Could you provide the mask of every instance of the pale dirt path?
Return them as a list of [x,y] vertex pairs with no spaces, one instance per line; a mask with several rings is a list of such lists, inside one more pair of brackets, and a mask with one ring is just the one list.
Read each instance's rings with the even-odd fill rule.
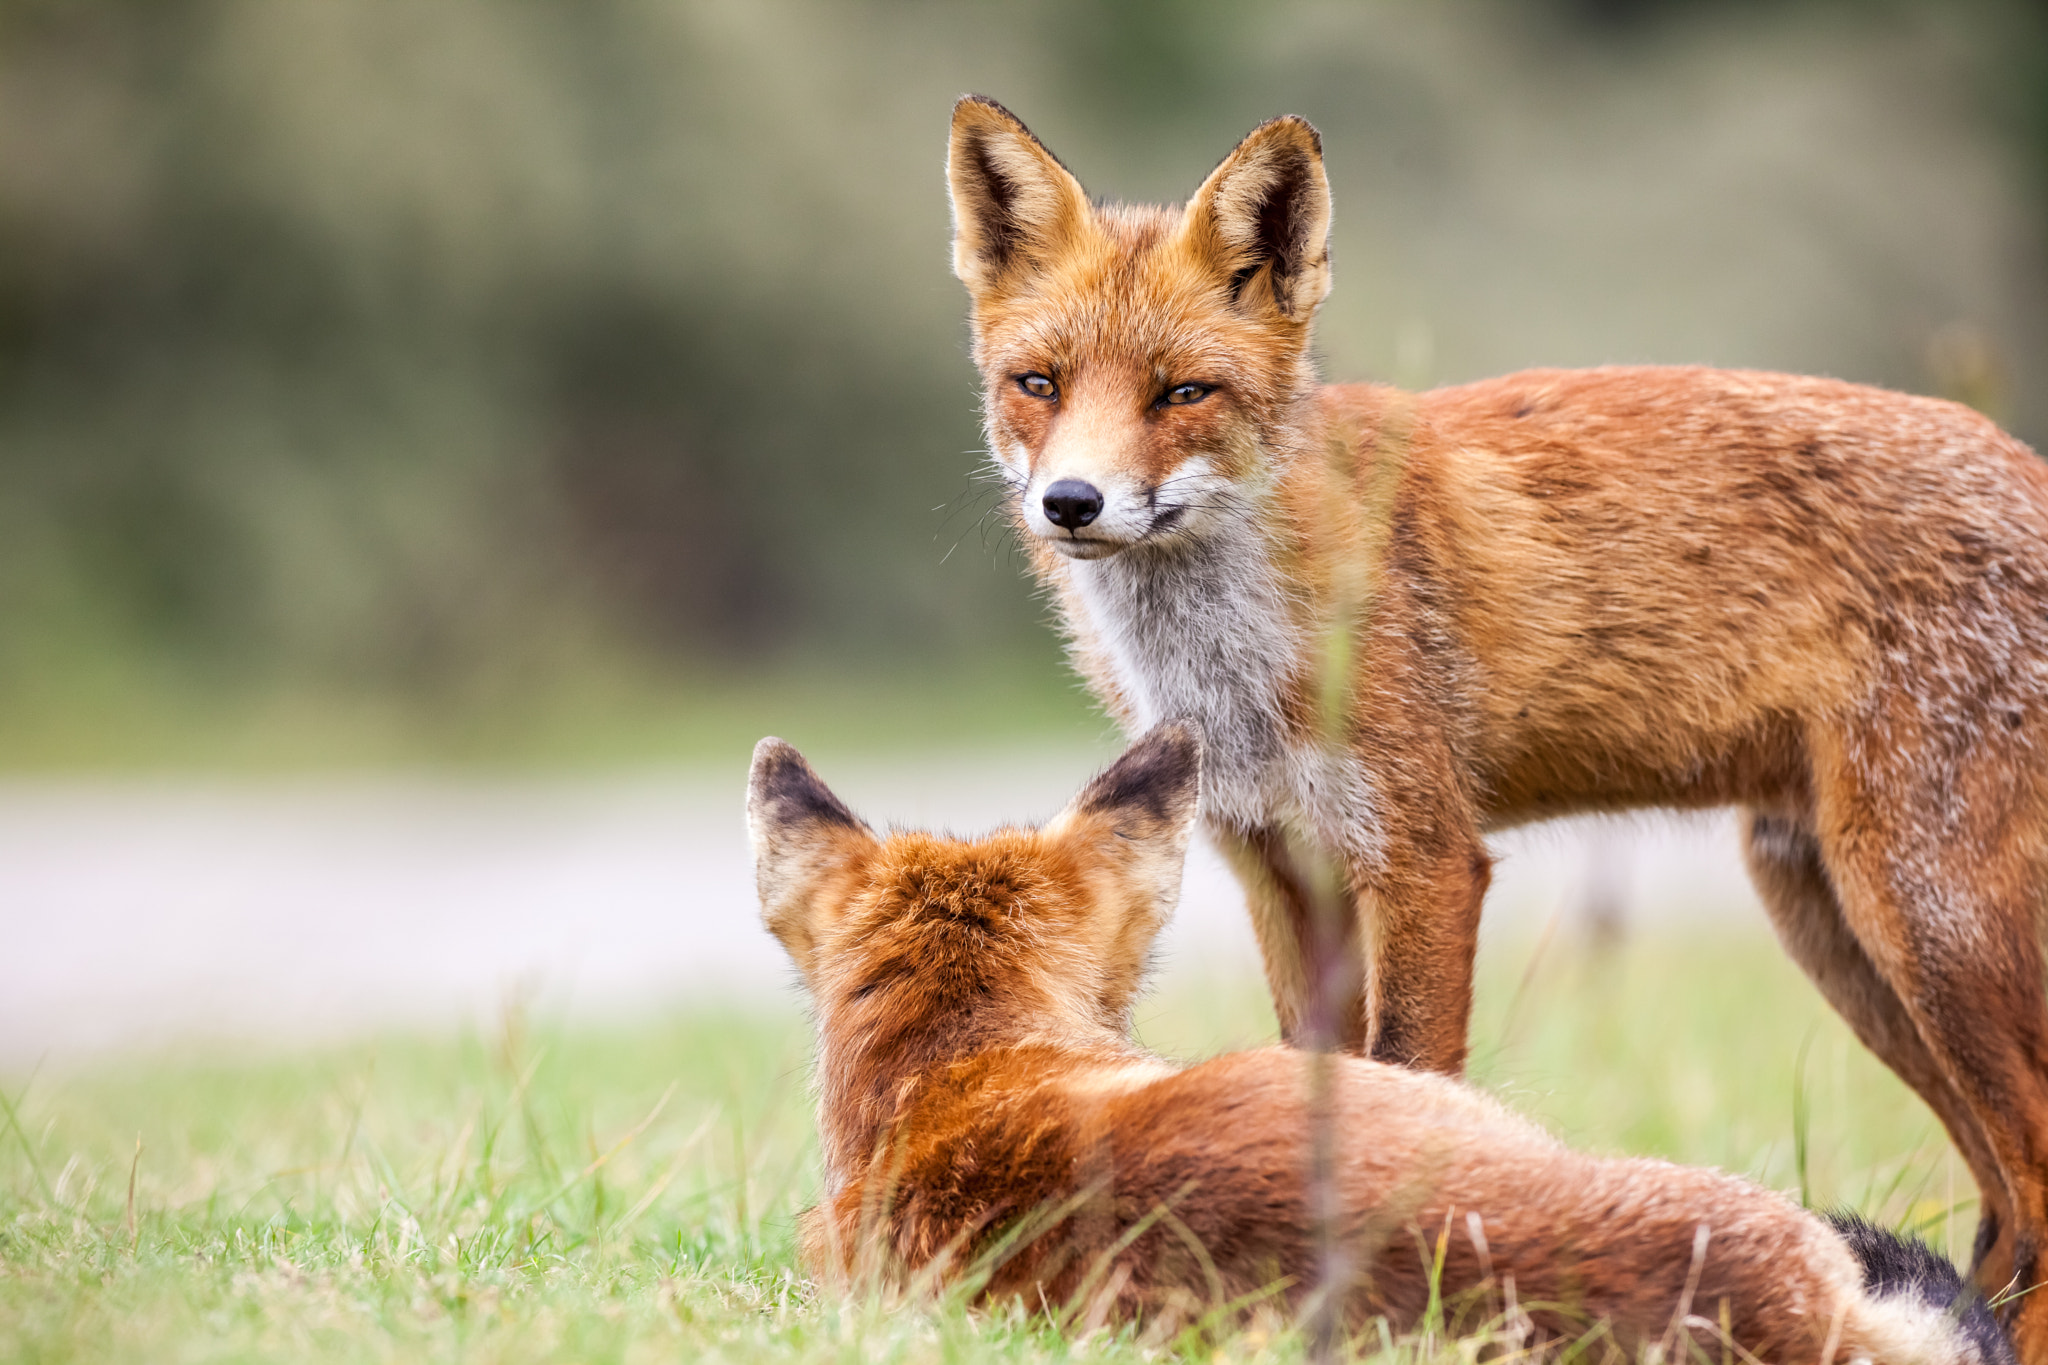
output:
[[[718,999],[792,1000],[786,962],[756,921],[741,809],[745,756],[725,765],[672,775],[518,781],[417,778],[0,782],[0,1066],[8,1069],[202,1037],[262,1043],[337,1036],[388,1025],[438,1027],[495,1016],[510,991],[532,989],[542,1007],[595,1018]],[[1490,935],[1530,933],[1583,898],[1589,866],[1606,865],[1632,919],[1713,917],[1754,928],[1763,922],[1741,874],[1727,818],[1577,825],[1505,835],[1487,924]],[[1054,812],[1097,761],[1087,753],[1002,753],[819,763],[854,809],[877,821],[972,831]],[[1257,957],[1234,882],[1205,846],[1192,857],[1183,901],[1162,947],[1164,975],[1256,973]]]

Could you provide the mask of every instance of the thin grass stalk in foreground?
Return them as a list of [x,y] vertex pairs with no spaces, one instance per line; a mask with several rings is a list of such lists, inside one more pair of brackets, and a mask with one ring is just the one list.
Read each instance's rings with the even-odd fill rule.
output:
[[139,1230],[136,1214],[136,1185],[143,1145],[141,1134],[137,1133],[128,1179],[123,1224],[129,1242],[129,1252],[133,1253],[139,1240]]
[[1809,1029],[1802,1040],[1796,1055],[1792,1085],[1792,1113],[1794,1160],[1799,1188],[1800,1207],[1809,1209],[1813,1208],[1812,1187],[1809,1170],[1810,1138],[1810,1098],[1806,1083],[1808,1056],[1815,1037],[1815,1030]]
[[57,1200],[39,1159],[36,1147],[20,1124],[18,1108],[21,1099],[25,1099],[34,1078],[33,1072],[28,1081],[24,1083],[19,1099],[10,1099],[4,1089],[0,1087],[0,1117],[4,1117],[22,1152],[46,1200],[53,1205]]
[[[1309,995],[1303,1041],[1308,1050],[1310,1166],[1306,1193],[1316,1246],[1316,1278],[1311,1290],[1307,1325],[1310,1360],[1323,1363],[1335,1358],[1342,1329],[1344,1302],[1354,1273],[1343,1238],[1343,1210],[1337,1164],[1334,1055],[1344,1033],[1337,1002],[1350,998],[1353,974],[1364,969],[1353,889],[1342,863],[1311,819],[1285,836],[1289,862],[1301,870],[1310,941],[1307,957]],[[1358,460],[1347,444],[1328,443],[1317,537],[1331,576],[1326,590],[1315,694],[1317,733],[1324,790],[1340,790],[1349,747],[1348,729],[1357,643],[1370,624],[1373,599],[1390,534],[1393,496],[1407,451],[1407,412],[1391,412],[1370,448],[1369,480],[1361,480]]]

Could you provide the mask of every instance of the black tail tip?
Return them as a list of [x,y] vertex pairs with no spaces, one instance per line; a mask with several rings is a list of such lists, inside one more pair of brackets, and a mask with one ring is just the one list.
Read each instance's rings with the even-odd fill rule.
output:
[[1959,1333],[1974,1346],[1983,1365],[2017,1365],[2010,1341],[1983,1297],[1967,1283],[1954,1265],[1919,1238],[1882,1229],[1849,1212],[1834,1212],[1824,1215],[1862,1267],[1864,1287],[1879,1298],[1909,1297],[1953,1316]]

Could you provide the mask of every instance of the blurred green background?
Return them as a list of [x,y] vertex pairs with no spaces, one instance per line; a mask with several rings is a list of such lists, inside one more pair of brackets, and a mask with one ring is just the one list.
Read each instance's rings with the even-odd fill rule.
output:
[[0,7],[0,767],[681,758],[805,718],[872,745],[996,735],[1097,735],[984,486],[962,292],[948,274],[942,164],[948,102],[969,89],[1005,100],[1103,197],[1178,199],[1256,121],[1293,110],[1323,129],[1336,199],[1336,288],[1319,330],[1329,375],[1436,384],[1537,364],[1691,361],[1823,372],[1977,402],[2037,444],[2048,435],[2048,14],[2002,0],[1554,0],[1550,3],[929,3],[835,0],[7,0]]

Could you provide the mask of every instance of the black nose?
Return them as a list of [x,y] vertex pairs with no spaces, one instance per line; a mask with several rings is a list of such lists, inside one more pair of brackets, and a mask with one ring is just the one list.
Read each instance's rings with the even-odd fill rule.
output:
[[1084,527],[1096,520],[1103,508],[1103,497],[1093,485],[1079,479],[1064,479],[1053,482],[1043,496],[1043,508],[1048,519],[1058,526],[1073,529]]

